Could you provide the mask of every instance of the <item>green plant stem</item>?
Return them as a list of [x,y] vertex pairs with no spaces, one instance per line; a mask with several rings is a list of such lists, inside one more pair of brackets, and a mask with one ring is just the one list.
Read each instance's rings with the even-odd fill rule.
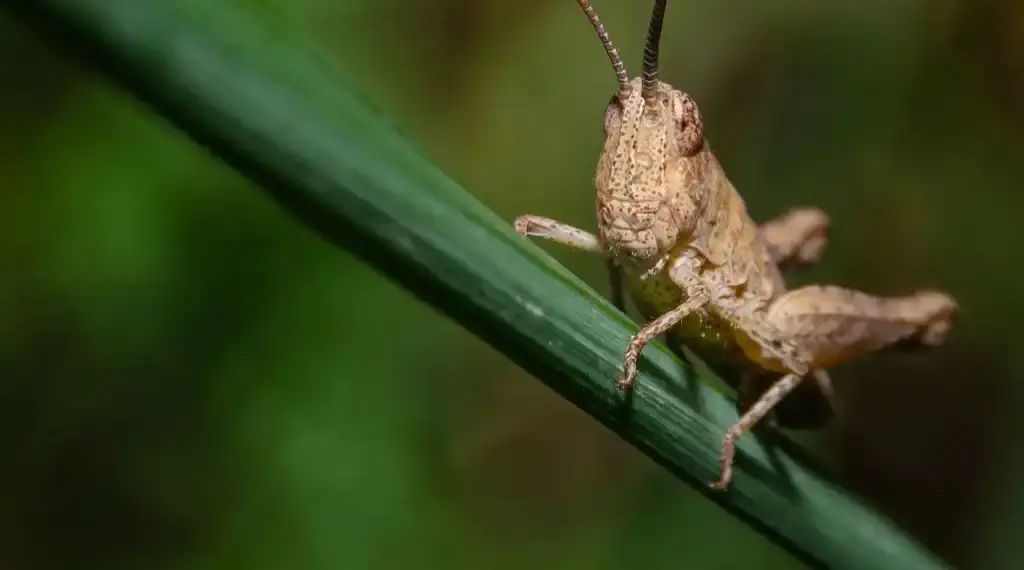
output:
[[809,563],[841,568],[935,568],[944,564],[849,492],[812,470],[779,445],[767,446],[755,436],[741,439],[733,488],[723,495],[710,492],[705,485],[717,476],[717,457],[724,430],[737,419],[733,403],[698,379],[691,369],[658,344],[647,350],[634,394],[626,399],[613,384],[633,324],[574,276],[528,242],[409,146],[358,94],[350,81],[258,11],[213,1],[67,0],[8,0],[2,5],[19,11],[51,37],[62,41],[268,192],[289,211],[327,239],[352,252],[476,334],[684,480]]

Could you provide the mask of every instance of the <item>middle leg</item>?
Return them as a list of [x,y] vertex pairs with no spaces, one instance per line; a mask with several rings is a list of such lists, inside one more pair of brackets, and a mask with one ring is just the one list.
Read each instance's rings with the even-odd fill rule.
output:
[[762,301],[754,298],[737,297],[735,288],[715,283],[705,283],[702,271],[705,262],[698,252],[688,250],[673,260],[668,270],[672,282],[693,297],[697,291],[703,293],[708,300],[708,309],[727,321],[736,332],[736,341],[751,360],[760,364],[766,369],[782,373],[794,373],[802,376],[809,372],[810,366],[797,345],[765,318]]
[[690,297],[680,305],[650,322],[634,335],[629,344],[624,357],[622,374],[616,383],[621,390],[627,390],[632,387],[637,371],[637,362],[640,354],[645,346],[652,340],[666,332],[686,317],[703,307],[707,302],[707,297],[699,293]]

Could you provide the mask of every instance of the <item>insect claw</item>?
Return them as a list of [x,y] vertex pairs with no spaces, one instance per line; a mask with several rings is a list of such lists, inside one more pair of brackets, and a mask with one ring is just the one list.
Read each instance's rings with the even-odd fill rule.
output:
[[731,482],[731,473],[727,474],[723,473],[720,477],[718,481],[708,484],[709,488],[717,492],[723,492],[727,490]]
[[634,375],[628,375],[624,373],[617,381],[616,384],[619,390],[626,391],[631,390],[634,383]]

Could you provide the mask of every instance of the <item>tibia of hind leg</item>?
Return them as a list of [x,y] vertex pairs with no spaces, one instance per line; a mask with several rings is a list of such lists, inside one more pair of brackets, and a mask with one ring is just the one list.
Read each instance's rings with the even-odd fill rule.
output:
[[[835,416],[836,411],[831,381],[827,372],[819,369],[814,371],[776,405],[766,419],[771,426],[793,429],[818,429],[826,425]],[[771,373],[760,376],[749,377],[746,382],[742,383],[738,391],[737,408],[741,414],[745,413],[778,378],[777,374]]]

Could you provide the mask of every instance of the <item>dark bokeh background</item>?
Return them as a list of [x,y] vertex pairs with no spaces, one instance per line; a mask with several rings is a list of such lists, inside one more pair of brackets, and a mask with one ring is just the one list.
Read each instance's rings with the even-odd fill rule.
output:
[[[393,568],[497,568],[793,568],[798,562],[676,481],[463,330],[300,227],[251,186],[127,96],[6,15],[0,17],[0,567]],[[1012,568],[1024,553],[1024,421],[1020,333],[1024,159],[1024,2],[898,0],[833,3],[674,0],[666,23],[663,77],[696,96],[720,159],[758,220],[807,203],[831,212],[834,230],[826,259],[796,282],[836,282],[886,294],[939,286],[959,297],[964,312],[949,346],[932,354],[881,355],[837,372],[844,416],[822,434],[800,437],[844,479],[946,558],[965,568]],[[593,228],[591,179],[601,140],[600,120],[615,82],[591,30],[572,1],[263,0],[261,7],[326,49],[404,131],[480,199],[507,218],[528,210]],[[597,8],[635,73],[650,3],[597,0]],[[606,278],[597,260],[554,248],[550,252],[603,291]]]

